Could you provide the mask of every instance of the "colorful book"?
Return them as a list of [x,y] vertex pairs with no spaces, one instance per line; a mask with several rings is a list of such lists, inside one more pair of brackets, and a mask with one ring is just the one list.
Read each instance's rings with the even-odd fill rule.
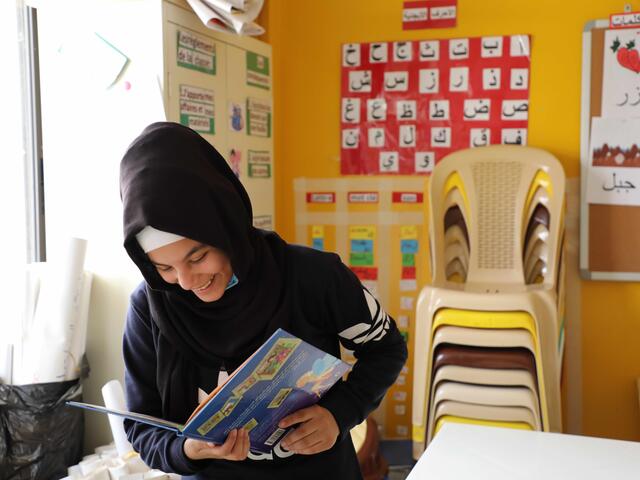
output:
[[222,444],[231,430],[244,427],[249,433],[252,451],[268,454],[289,429],[278,428],[279,421],[291,413],[314,404],[351,368],[348,364],[279,328],[248,360],[232,373],[226,382],[216,388],[195,410],[184,425],[143,414],[112,409],[84,403],[69,401],[68,405],[116,415],[165,429],[174,431],[179,435]]

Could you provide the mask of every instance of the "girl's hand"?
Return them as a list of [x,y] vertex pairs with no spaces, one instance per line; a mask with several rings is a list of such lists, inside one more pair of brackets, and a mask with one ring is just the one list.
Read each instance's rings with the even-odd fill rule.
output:
[[216,445],[209,442],[188,438],[183,445],[183,449],[186,456],[191,460],[212,459],[221,459],[237,461],[244,460],[248,455],[250,443],[248,432],[243,428],[238,428],[231,431],[222,445]]
[[319,453],[330,449],[335,443],[339,434],[339,428],[332,414],[325,408],[318,405],[302,409],[282,419],[279,423],[279,428],[286,428],[295,424],[300,424],[293,430],[288,433],[281,443],[282,447],[297,454],[309,455]]

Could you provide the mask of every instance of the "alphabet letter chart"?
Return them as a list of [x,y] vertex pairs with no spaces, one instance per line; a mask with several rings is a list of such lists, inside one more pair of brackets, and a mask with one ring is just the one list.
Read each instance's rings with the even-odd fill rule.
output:
[[437,161],[452,151],[495,144],[527,144],[530,72],[530,37],[525,35],[434,40],[344,44],[342,48],[341,91],[341,174],[400,174],[429,173]]

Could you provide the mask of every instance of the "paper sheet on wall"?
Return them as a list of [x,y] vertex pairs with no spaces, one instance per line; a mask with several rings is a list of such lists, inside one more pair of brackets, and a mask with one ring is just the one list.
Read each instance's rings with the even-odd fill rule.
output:
[[640,29],[618,29],[616,30],[606,30],[605,35],[601,111],[603,117],[640,117],[640,83],[637,78],[640,73]]
[[594,117],[592,120],[590,154],[590,162],[588,174],[586,199],[589,204],[640,205],[640,118],[612,118]]
[[119,50],[106,39],[95,32],[80,31],[71,36],[61,46],[59,51],[66,64],[71,82],[83,84],[85,86],[92,86],[98,89],[105,89],[113,85],[128,64],[129,60],[126,55]]

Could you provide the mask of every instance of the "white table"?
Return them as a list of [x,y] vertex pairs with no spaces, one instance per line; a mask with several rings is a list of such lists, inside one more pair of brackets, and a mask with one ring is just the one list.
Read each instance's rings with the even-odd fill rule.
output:
[[464,480],[468,479],[479,480],[567,480],[571,479],[590,480],[640,480],[640,443],[564,434],[537,432],[449,423],[444,425],[412,470],[407,480]]

